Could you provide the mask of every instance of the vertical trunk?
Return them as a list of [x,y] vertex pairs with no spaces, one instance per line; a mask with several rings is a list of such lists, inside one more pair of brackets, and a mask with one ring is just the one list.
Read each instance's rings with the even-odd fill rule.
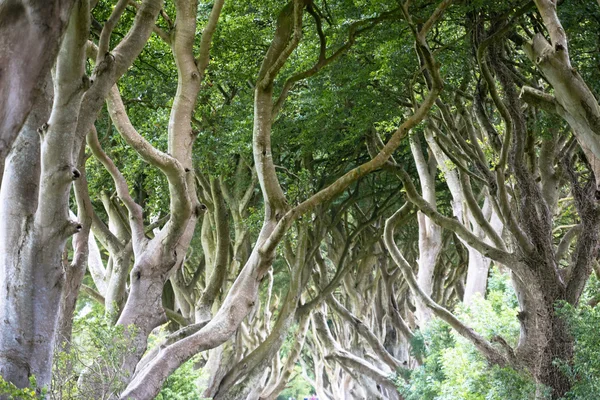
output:
[[[166,322],[166,317],[162,304],[163,287],[169,271],[177,262],[171,249],[156,248],[161,244],[155,242],[142,255],[136,262],[130,274],[130,293],[125,306],[117,322],[118,325],[132,328],[131,333],[132,349],[125,357],[122,367],[127,376],[131,377],[136,365],[146,350],[148,337],[154,328]],[[171,256],[167,253],[171,250]]]
[[73,318],[78,296],[83,280],[87,266],[87,262],[89,257],[89,238],[92,220],[92,205],[89,196],[85,165],[86,160],[84,147],[82,147],[78,160],[78,169],[81,175],[80,179],[75,182],[75,193],[78,209],[78,219],[83,228],[73,239],[73,260],[65,269],[65,287],[63,291],[60,306],[60,312],[58,334],[58,338],[62,350],[69,351],[73,324]]
[[518,317],[521,325],[521,331],[518,345],[515,351],[518,358],[528,367],[537,383],[552,391],[552,399],[561,398],[569,390],[571,385],[568,378],[556,363],[556,359],[565,360],[572,360],[573,339],[568,332],[565,322],[555,315],[556,302],[565,296],[555,290],[550,290],[539,277],[528,276],[521,279],[513,275],[513,282],[520,306]]
[[111,269],[106,288],[105,301],[105,314],[115,321],[119,318],[120,313],[126,301],[126,284],[132,257],[133,254],[131,245],[129,244],[120,249],[118,253],[111,255],[112,261],[112,269]]
[[[22,218],[15,219],[14,211],[10,209],[3,211],[11,215],[9,223],[16,224],[17,230],[7,228],[1,241],[3,246],[10,246],[3,254],[7,254],[0,278],[8,284],[2,286],[2,320],[5,325],[2,330],[0,373],[19,386],[27,385],[28,376],[35,375],[41,389],[50,383],[52,361],[60,304],[64,281],[63,251],[68,237],[81,230],[81,225],[69,220],[68,207],[71,181],[80,177],[79,171],[75,168],[72,155],[72,142],[85,85],[83,49],[87,38],[89,15],[89,6],[86,1],[79,1],[72,13],[67,33],[60,50],[54,77],[55,98],[48,123],[39,126],[40,145],[39,150],[32,137],[35,132],[31,130],[23,136],[29,141],[23,148],[16,150],[13,168],[22,162],[29,164],[28,169],[33,165],[40,165],[40,174],[29,177],[20,175],[24,172],[10,171],[11,179],[2,188],[5,196],[10,196],[9,187],[21,184],[20,178],[29,190],[33,189],[35,177],[39,177],[39,190],[31,192],[40,198],[30,203],[38,207],[22,212]],[[3,205],[12,208],[9,200],[5,198]]]
[[[418,211],[419,237],[419,251],[417,281],[419,285],[428,296],[432,296],[435,267],[442,245],[441,228],[422,213]],[[435,166],[429,165],[436,160],[431,156],[430,160],[426,160],[421,148],[421,143],[416,135],[411,140],[411,148],[415,161],[421,184],[422,195],[431,205],[435,210],[436,206],[435,185]],[[422,328],[428,323],[433,316],[432,311],[417,297],[415,297],[416,316],[419,324]]]
[[33,336],[34,313],[33,294],[36,289],[32,271],[33,265],[27,263],[24,250],[30,240],[30,233],[38,200],[40,165],[40,147],[38,130],[49,118],[51,103],[51,83],[47,83],[44,95],[40,98],[23,127],[6,162],[3,181],[0,191],[0,282],[0,298],[7,300],[0,303],[0,319],[2,326],[0,340],[0,375],[20,388],[29,385],[28,377],[39,372],[34,370],[31,359],[35,342]]
[[[431,131],[427,131],[426,139],[438,162],[438,166],[443,173],[448,187],[452,196],[452,205],[453,213],[457,220],[470,229],[473,233],[487,242],[491,242],[476,218],[466,199],[465,186],[470,184],[461,177],[456,167],[451,168],[452,162],[436,142]],[[463,298],[463,302],[469,304],[475,294],[479,294],[483,297],[486,291],[488,274],[491,261],[461,238],[457,237],[468,250],[468,263],[467,276]],[[488,219],[492,229],[496,232],[502,232],[502,223],[498,216],[492,209],[489,198],[487,196],[481,211],[476,203],[472,205],[484,220],[483,223],[487,223]]]
[[468,305],[472,302],[474,296],[478,293],[481,297],[485,296],[490,265],[490,260],[482,255],[476,250],[469,246],[467,247],[468,253],[468,264],[467,275],[463,298],[463,302]]
[[48,0],[43,2],[14,0],[0,2],[0,165],[0,175],[4,168],[4,163],[13,143],[32,108],[37,98],[44,95],[40,89],[54,64],[69,17],[74,0]]
[[[419,251],[417,280],[419,285],[429,297],[433,292],[433,287],[435,267],[441,248],[442,241],[441,238],[441,229],[430,220],[422,213],[418,211],[419,231]],[[419,298],[415,298],[416,316],[420,327],[423,329],[433,316],[432,312]]]
[[[463,243],[468,250],[469,260],[463,299],[464,304],[470,304],[474,295],[478,294],[485,297],[491,260],[483,255],[463,241]],[[504,228],[502,220],[493,208],[488,194],[485,200],[482,209],[483,218],[489,219],[489,225],[493,231],[500,235]],[[471,217],[471,226],[473,226],[473,233],[479,237],[483,238],[486,243],[492,244],[492,240],[484,232],[480,225],[478,225],[475,219]],[[472,213],[470,212],[467,214],[472,217]]]
[[221,192],[220,186],[215,178],[211,178],[210,184],[212,193],[214,210],[215,237],[216,241],[214,263],[208,280],[206,286],[196,307],[196,320],[200,321],[209,319],[213,316],[211,311],[214,302],[220,292],[228,273],[230,238],[228,216],[223,196]]

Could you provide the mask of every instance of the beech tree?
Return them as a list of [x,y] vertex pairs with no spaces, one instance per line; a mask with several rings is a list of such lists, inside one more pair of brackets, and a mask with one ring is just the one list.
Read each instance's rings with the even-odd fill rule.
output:
[[[0,114],[6,157],[0,191],[0,321],[0,388],[26,388],[34,376],[39,394],[67,370],[77,381],[74,397],[153,399],[190,361],[206,375],[201,395],[216,399],[274,399],[300,379],[322,398],[411,398],[404,390],[429,364],[424,337],[444,323],[473,346],[489,368],[509,370],[534,386],[537,398],[567,396],[580,379],[567,371],[577,362],[577,338],[560,308],[576,310],[595,290],[590,277],[598,271],[598,120],[596,44],[588,28],[600,15],[589,3],[583,16],[576,6],[546,1],[497,3],[437,1],[351,3],[313,0],[226,2],[135,0],[101,1],[79,0],[40,7],[11,0],[0,5],[0,48],[7,49],[0,58]],[[518,307],[519,336],[474,330],[464,316],[485,302],[490,269],[510,273]],[[76,363],[82,334],[75,329],[93,301],[103,307],[105,324],[122,336],[108,339],[128,350],[103,363],[106,352],[82,356],[88,367]],[[46,32],[39,21],[60,20]]]
[[[85,74],[85,65],[90,15],[89,2],[81,1],[76,4],[70,18],[66,36],[62,44],[52,82],[44,84],[44,94],[39,97],[34,111],[24,125],[7,164],[2,193],[2,248],[2,317],[4,323],[0,354],[2,377],[20,387],[29,385],[28,377],[34,375],[42,388],[49,384],[61,295],[65,286],[63,252],[68,237],[80,231],[78,253],[74,258],[75,263],[66,265],[68,272],[83,268],[87,259],[86,234],[89,229],[80,222],[70,219],[68,210],[71,182],[82,177],[77,165],[85,133],[89,131],[109,89],[125,71],[142,48],[152,29],[148,21],[155,18],[160,8],[159,2],[144,2],[129,35],[110,53],[106,53],[112,25],[105,26],[101,55],[90,80]],[[27,174],[23,173],[23,165],[29,165]],[[116,19],[123,10],[116,9]]]
[[[527,119],[537,115],[534,108],[525,109],[516,86],[528,79],[511,68],[506,61],[513,50],[508,46],[498,46],[497,41],[510,30],[510,23],[487,33],[482,26],[474,31],[479,66],[484,82],[477,87],[478,93],[472,97],[473,111],[466,110],[460,93],[455,96],[455,115],[444,101],[438,101],[442,126],[435,127],[435,137],[429,140],[432,150],[452,161],[453,171],[445,164],[445,175],[451,191],[458,178],[469,210],[490,239],[487,243],[471,231],[472,223],[449,218],[440,214],[428,200],[418,194],[409,175],[399,165],[395,166],[407,192],[407,198],[437,223],[454,232],[471,248],[511,270],[521,310],[518,316],[522,328],[518,345],[513,350],[501,336],[492,339],[501,345],[496,347],[462,323],[445,308],[434,302],[412,273],[412,269],[395,246],[393,239],[395,217],[390,218],[386,225],[386,244],[416,296],[462,335],[471,340],[492,364],[509,365],[516,369],[527,369],[540,385],[550,387],[555,398],[562,396],[570,389],[567,377],[557,368],[554,359],[570,359],[574,346],[565,325],[553,311],[560,300],[577,305],[597,254],[597,209],[594,198],[594,174],[585,178],[574,171],[573,160],[576,140],[581,140],[577,134],[569,140],[567,133],[538,141],[527,126]],[[561,242],[555,242],[554,219],[564,185],[568,185],[577,211],[576,224],[586,225],[585,234],[580,233],[570,261],[565,268],[560,266],[568,243],[574,239],[575,233],[563,234]],[[511,238],[507,246],[492,226],[473,194],[472,183],[475,179],[494,195],[488,197]],[[488,94],[503,123],[503,134],[498,132],[484,103]],[[492,171],[485,155],[483,143],[489,143],[498,160]],[[479,126],[473,124],[474,118],[469,113],[475,113]],[[536,42],[541,39],[539,34],[532,39]],[[531,90],[523,86],[523,94]],[[516,40],[517,44],[522,45],[524,40]],[[549,11],[541,8],[541,15]]]
[[[0,104],[0,113],[2,141],[0,152],[0,165],[4,168],[4,161],[8,154],[15,139],[37,99],[43,96],[46,78],[55,61],[74,1],[51,1],[40,4],[28,1],[5,1],[0,6],[0,48],[2,52],[0,82],[2,93]],[[22,51],[25,47],[29,51]]]

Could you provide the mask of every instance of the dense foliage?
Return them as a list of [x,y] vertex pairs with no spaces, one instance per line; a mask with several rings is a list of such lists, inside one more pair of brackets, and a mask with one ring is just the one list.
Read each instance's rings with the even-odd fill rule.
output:
[[[38,101],[7,159],[0,192],[0,317],[5,322],[0,343],[0,397],[64,399],[301,399],[314,393],[321,399],[375,398],[416,400],[589,399],[600,398],[599,278],[600,218],[600,78],[599,5],[592,1],[429,1],[341,0],[243,1],[77,0],[54,70],[53,85],[40,85]],[[6,11],[0,4],[0,25]]]

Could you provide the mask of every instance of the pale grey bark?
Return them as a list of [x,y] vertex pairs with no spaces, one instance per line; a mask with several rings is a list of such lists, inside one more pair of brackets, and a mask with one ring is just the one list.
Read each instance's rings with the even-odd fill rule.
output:
[[[436,142],[431,131],[427,131],[425,136],[429,146],[438,161],[438,167],[442,172],[453,199],[452,206],[454,216],[459,221],[476,236],[490,244],[494,243],[493,239],[488,238],[484,228],[480,224],[473,212],[478,212],[483,223],[490,226],[495,234],[494,238],[501,236],[503,225],[501,220],[493,209],[487,190],[484,188],[485,199],[481,209],[475,201],[468,202],[466,197],[465,186],[471,184],[462,177],[458,177],[461,173]],[[491,260],[483,255],[460,237],[459,238],[468,251],[468,265],[463,302],[468,305],[475,294],[485,297],[487,281]]]
[[401,270],[407,282],[413,293],[421,299],[438,317],[446,322],[460,334],[472,342],[483,355],[492,363],[504,366],[510,363],[510,360],[502,354],[495,348],[487,340],[457,319],[452,313],[445,308],[434,302],[420,287],[410,265],[401,254],[394,241],[394,232],[399,213],[397,212],[394,216],[390,217],[386,222],[384,238],[386,246],[394,261]]
[[28,0],[7,0],[0,3],[0,175],[4,168],[4,162],[36,99],[44,95],[45,78],[49,73],[55,62],[63,35],[66,29],[75,0],[50,0],[41,2]]
[[361,358],[356,356],[345,350],[336,341],[333,337],[328,327],[323,313],[317,311],[313,315],[312,320],[315,325],[316,330],[320,339],[323,344],[325,358],[334,360],[350,370],[366,376],[378,383],[382,388],[389,389],[390,399],[399,399],[399,395],[395,386],[390,377],[390,373],[380,369]]
[[[163,286],[173,271],[181,265],[192,236],[200,208],[196,197],[191,155],[194,136],[191,126],[191,117],[204,72],[199,70],[193,55],[193,44],[195,35],[197,2],[180,2],[176,3],[178,24],[171,43],[179,73],[178,90],[174,100],[168,132],[169,136],[169,153],[163,153],[151,146],[134,128],[128,118],[117,88],[113,86],[109,93],[107,104],[112,121],[123,138],[140,156],[143,160],[159,168],[166,177],[169,184],[170,200],[169,220],[151,240],[146,237],[141,208],[130,196],[126,183],[112,162],[105,163],[117,185],[117,192],[129,212],[134,260],[134,266],[131,272],[131,289],[126,303],[117,324],[136,327],[131,331],[132,352],[126,355],[123,365],[124,375],[131,377],[146,348],[147,338],[151,331],[167,319],[162,304]],[[208,27],[213,29],[220,13],[220,7],[213,8]],[[208,57],[211,34],[207,34],[208,43],[201,46],[200,57]],[[147,12],[142,7],[137,14],[148,19]],[[157,14],[151,14],[152,20],[144,22],[147,30]]]
[[[0,230],[0,251],[1,263],[0,274],[2,299],[8,300],[1,303],[2,331],[0,346],[0,375],[20,388],[29,385],[28,377],[31,368],[29,359],[32,355],[33,339],[30,335],[34,332],[32,315],[34,311],[33,298],[34,283],[32,271],[33,266],[28,264],[26,259],[21,257],[21,248],[27,244],[38,200],[40,165],[40,139],[37,131],[49,118],[52,101],[52,82],[46,84],[43,96],[39,97],[37,102],[24,125],[11,153],[7,158],[4,170],[4,178],[0,191]],[[28,300],[25,304],[19,305],[23,300]]]
[[448,6],[450,2],[443,2],[417,34],[416,38],[426,60],[427,67],[434,78],[434,86],[412,116],[404,121],[378,155],[371,161],[350,171],[335,182],[294,208],[289,209],[276,175],[271,152],[270,133],[273,118],[272,92],[273,80],[297,44],[301,33],[302,1],[296,1],[286,7],[279,19],[275,37],[262,65],[255,91],[255,112],[253,144],[255,164],[265,204],[265,219],[254,249],[243,269],[231,288],[221,307],[209,324],[197,333],[164,349],[142,371],[137,371],[134,378],[122,394],[122,398],[145,399],[155,395],[166,378],[180,365],[198,352],[216,347],[232,336],[242,321],[254,307],[260,281],[272,263],[277,246],[295,219],[322,203],[330,200],[344,191],[351,184],[361,177],[380,167],[386,162],[408,132],[425,117],[441,90],[441,80],[436,65],[425,41],[426,34]]
[[[214,177],[212,178],[210,184],[212,195],[215,234],[214,235],[215,250],[214,261],[210,263],[211,269],[207,269],[207,284],[198,302],[195,306],[195,310],[196,319],[208,319],[213,316],[211,309],[215,300],[222,288],[225,280],[228,274],[230,238],[228,215],[227,215],[225,202],[221,190],[221,186]],[[202,246],[206,249],[209,246]]]
[[63,290],[59,309],[60,311],[58,333],[58,339],[61,349],[65,351],[69,351],[72,332],[74,314],[79,293],[87,267],[89,256],[89,238],[92,222],[92,217],[93,207],[88,192],[88,184],[85,163],[86,159],[85,154],[85,149],[82,147],[77,164],[77,169],[81,175],[79,179],[74,182],[74,189],[78,212],[77,217],[70,212],[72,220],[78,220],[82,228],[73,238],[73,257],[70,263],[65,263],[65,286]]
[[[441,228],[422,213],[418,211],[419,237],[418,244],[419,248],[418,269],[417,278],[419,285],[429,297],[433,292],[434,273],[437,260],[442,247]],[[437,209],[436,204],[435,180],[436,172],[435,168],[436,162],[434,155],[430,156],[429,160],[426,160],[421,148],[421,142],[417,136],[413,136],[410,141],[412,154],[416,164],[421,186],[422,197],[430,204],[433,209]],[[415,297],[416,315],[419,325],[424,328],[433,316],[431,310],[421,301],[419,297]]]
[[575,68],[571,65],[566,34],[557,15],[557,6],[555,2],[547,0],[536,0],[536,4],[550,37],[550,44],[540,32],[534,38],[532,43],[525,46],[525,50],[531,60],[536,64],[553,88],[555,99],[550,95],[536,91],[531,88],[523,88],[538,99],[538,103],[545,103],[545,108],[552,108],[568,122],[594,171],[596,177],[597,187],[600,187],[600,141],[598,137],[600,133],[600,106],[590,89]]
[[[103,245],[109,252],[109,258],[107,268],[103,268],[102,259],[98,260],[99,254],[95,254],[95,258],[90,265],[95,284],[105,299],[105,312],[113,320],[117,319],[125,301],[125,286],[133,252],[130,232],[126,228],[118,211],[107,193],[101,193],[101,198],[109,219],[108,227],[93,213],[92,217],[93,221],[92,228],[96,233]],[[87,142],[93,154],[115,179],[119,181],[119,186],[124,184],[123,178],[118,172],[113,162],[100,147],[95,128],[87,134]]]
[[88,246],[89,250],[88,259],[88,270],[96,287],[101,295],[105,297],[106,289],[106,271],[97,242],[92,231],[89,236],[89,242]]
[[[6,285],[2,285],[2,302],[0,314],[4,325],[0,345],[0,373],[8,380],[22,387],[28,385],[28,376],[35,375],[40,389],[49,385],[60,303],[65,281],[63,252],[68,237],[80,231],[82,227],[79,223],[70,219],[68,206],[71,182],[80,177],[73,155],[73,143],[82,96],[87,87],[83,55],[89,23],[89,9],[87,1],[78,1],[74,9],[59,54],[53,78],[54,98],[49,120],[36,128],[26,125],[24,148],[15,148],[6,182],[2,185],[4,213],[14,216],[3,220],[4,226],[0,241],[5,248],[1,276]],[[10,198],[9,187],[24,185],[29,191],[39,184],[39,189],[29,193],[31,208],[24,210]],[[31,175],[24,176],[10,170],[23,162],[30,164],[26,169]],[[33,134],[39,134],[39,143],[32,138]]]

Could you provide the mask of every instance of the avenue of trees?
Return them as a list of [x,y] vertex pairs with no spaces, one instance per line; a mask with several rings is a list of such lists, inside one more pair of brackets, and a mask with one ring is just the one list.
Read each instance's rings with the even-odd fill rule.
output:
[[399,0],[242,0],[52,0],[0,0],[0,399],[272,399],[316,395],[322,399],[600,399],[600,259],[600,2],[589,0]]

